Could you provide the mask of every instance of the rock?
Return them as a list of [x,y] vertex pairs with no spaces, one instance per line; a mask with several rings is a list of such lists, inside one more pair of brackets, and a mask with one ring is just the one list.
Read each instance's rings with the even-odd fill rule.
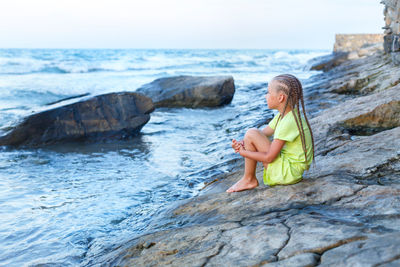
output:
[[353,140],[346,140],[340,139],[330,140],[325,145],[326,139],[316,139],[318,152],[315,161],[316,167],[311,167],[306,176],[315,177],[315,175],[330,174],[333,170],[337,170],[359,176],[357,178],[366,178],[375,173],[399,161],[396,150],[400,147],[400,126],[393,129],[381,132],[375,135],[358,137]]
[[319,261],[320,256],[318,254],[310,253],[306,253],[302,254],[296,255],[287,259],[275,262],[264,264],[260,266],[265,267],[280,267],[293,266],[302,267],[313,266],[317,266]]
[[366,47],[375,46],[379,46],[383,50],[383,34],[335,34],[335,41],[333,51],[336,52],[349,52],[358,51]]
[[215,107],[230,103],[234,95],[235,89],[233,77],[229,76],[178,76],[176,77],[160,78],[137,89],[136,92],[142,93],[152,98],[153,102],[156,107],[186,107],[190,108],[205,107]]
[[[341,124],[345,127],[349,129],[360,128],[389,129],[400,126],[400,99],[398,100],[393,100],[375,107],[372,111],[366,112],[360,115],[346,120]],[[397,98],[395,95],[393,98]]]
[[338,66],[350,61],[350,62],[358,59],[363,58],[374,55],[378,53],[383,51],[383,45],[380,43],[376,44],[366,44],[354,50],[346,50],[333,52],[332,54],[326,55],[312,59],[308,63],[310,70],[321,70],[325,72],[333,69]]
[[112,252],[113,258],[108,257],[98,260],[104,266],[197,266],[203,266],[207,264],[208,260],[221,251],[224,245],[223,241],[218,241],[224,232],[239,227],[238,223],[225,223],[218,225],[185,227],[180,229],[169,230],[152,234],[142,236],[126,243],[126,244]]
[[139,132],[144,125],[149,121],[150,117],[149,113],[153,111],[154,107],[151,99],[143,95],[136,93],[123,92],[100,95],[87,100],[59,107],[34,114],[28,117],[8,134],[0,138],[0,145],[11,146],[37,146],[70,141],[96,140],[106,138],[124,138],[135,135]]
[[319,57],[313,59],[307,64],[311,66],[310,69],[313,70],[318,70],[327,71],[339,65],[348,60],[348,53],[346,52],[338,52],[340,53],[335,53]]
[[[171,219],[180,221],[182,224],[225,221],[241,221],[249,217],[250,213],[252,217],[293,208],[297,208],[329,202],[335,199],[351,195],[364,186],[351,183],[344,178],[339,176],[334,175],[328,176],[324,179],[308,179],[292,186],[276,186],[267,190],[261,187],[251,191],[246,191],[234,194],[222,193],[224,194],[213,194],[200,196],[194,201],[182,204],[174,210],[170,210],[167,214],[174,214]],[[163,215],[165,221],[169,216]],[[158,223],[157,227],[162,226]]]
[[[281,247],[286,243],[287,238],[286,234],[287,230],[285,226],[281,224],[271,225],[248,225],[224,231],[221,237],[221,241],[224,241],[223,246],[217,255],[209,259],[206,265],[213,266],[249,266],[256,265],[262,262],[271,262],[277,259],[276,255]],[[265,253],[260,253],[262,251]]]
[[395,64],[400,65],[400,23],[399,19],[400,13],[399,15],[400,10],[399,8],[400,4],[399,0],[383,0],[382,2],[385,6],[384,11],[385,23],[384,30],[385,28],[384,44],[385,52],[392,56],[392,60]]
[[371,56],[375,54],[380,51],[382,51],[384,50],[382,42],[377,44],[370,44],[364,45],[358,50],[357,51],[359,57],[362,57]]
[[400,75],[398,71],[398,66],[392,63],[392,59],[388,55],[384,55],[382,51],[379,51],[370,56],[353,60],[341,60],[339,64],[325,70],[327,72],[311,77],[315,82],[312,83],[312,91],[318,91],[324,95],[317,97],[323,101],[327,93],[354,95],[364,95],[388,89],[400,83]]
[[[159,219],[164,220],[168,217],[179,224],[179,228],[147,234],[127,242],[122,246],[88,264],[98,264],[106,266],[124,265],[131,266],[165,265],[172,266],[291,266],[305,266],[318,263],[319,255],[323,256],[347,245],[371,239],[394,230],[383,228],[381,217],[391,209],[391,215],[400,213],[399,205],[394,202],[398,195],[398,189],[395,190],[389,186],[380,186],[378,192],[375,186],[356,185],[349,177],[334,175],[313,179],[307,179],[300,183],[289,187],[279,186],[272,188],[261,188],[251,191],[232,194],[216,193],[191,199],[162,215]],[[378,196],[383,205],[369,207],[371,211],[360,215],[360,207],[374,202]],[[387,257],[377,257],[376,262],[384,262]],[[350,252],[358,253],[361,249],[356,247]],[[390,246],[390,242],[381,244],[384,247]],[[163,229],[153,225],[150,229]],[[375,223],[371,226],[371,215]],[[389,207],[384,203],[393,203]],[[398,222],[392,221],[398,226]]]
[[[387,266],[391,265],[382,265],[393,263],[400,258],[400,253],[399,249],[400,243],[400,233],[397,232],[373,237],[344,245],[333,249],[323,254],[321,258],[321,266]],[[399,266],[395,264],[390,266]]]
[[[400,98],[398,93],[400,86],[396,85],[390,89],[369,95],[347,100],[342,103],[338,106],[328,109],[322,114],[310,120],[311,126],[314,132],[316,151],[317,155],[325,156],[330,153],[323,162],[327,162],[326,168],[329,169],[328,165],[333,163],[335,167],[348,169],[345,161],[346,157],[342,157],[342,153],[354,154],[353,158],[359,158],[359,162],[354,162],[351,167],[355,172],[364,173],[367,168],[376,165],[381,165],[391,158],[395,157],[395,148],[400,145],[394,137],[400,134],[400,128],[396,130],[400,125]],[[376,140],[392,145],[392,147],[382,147]],[[381,134],[367,137],[392,128],[394,129]],[[373,155],[377,155],[382,154],[381,159]],[[393,147],[393,153],[387,152]],[[357,150],[361,154],[355,154]],[[379,164],[375,160],[381,160]],[[360,167],[354,168],[355,164]],[[357,140],[351,140],[355,138],[355,135]]]
[[352,242],[367,239],[366,234],[362,232],[363,226],[356,224],[351,224],[325,216],[318,214],[300,214],[291,217],[286,220],[286,224],[289,228],[289,239],[285,247],[278,254],[279,259],[285,259],[301,253],[313,253],[322,254],[329,249],[343,245]]
[[328,71],[348,61],[354,60],[375,54],[379,51],[383,51],[383,34],[336,34],[335,39],[334,49],[332,54],[313,59],[309,63],[311,66],[310,70],[319,70]]

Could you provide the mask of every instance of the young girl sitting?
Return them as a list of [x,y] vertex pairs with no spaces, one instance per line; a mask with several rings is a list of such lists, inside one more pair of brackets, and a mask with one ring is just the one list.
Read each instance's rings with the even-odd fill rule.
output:
[[[271,186],[293,184],[299,182],[302,178],[304,171],[308,169],[314,157],[314,142],[312,132],[305,111],[303,96],[302,86],[300,82],[295,76],[288,74],[285,74],[274,77],[269,84],[266,98],[269,109],[275,109],[280,111],[262,131],[254,128],[248,130],[245,135],[244,140],[240,141],[232,140],[232,148],[245,158],[245,168],[243,177],[236,183],[227,190],[227,192],[236,192],[254,188],[258,186],[258,181],[255,174],[256,166],[258,161],[263,163],[264,167],[263,179],[264,183]],[[274,135],[272,143],[267,137]],[[300,111],[300,103],[302,107],[303,117]]]

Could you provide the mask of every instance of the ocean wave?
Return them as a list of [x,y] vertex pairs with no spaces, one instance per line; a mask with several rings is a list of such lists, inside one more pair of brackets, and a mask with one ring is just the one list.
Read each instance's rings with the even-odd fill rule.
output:
[[19,75],[37,73],[66,74],[108,72],[130,72],[154,70],[185,69],[192,70],[210,68],[240,70],[255,68],[258,72],[258,68],[273,68],[277,65],[286,64],[294,64],[294,66],[304,64],[310,59],[316,56],[326,53],[322,51],[293,51],[287,50],[235,51],[215,51],[191,50],[187,51],[175,50],[158,51],[150,50],[137,51],[111,50],[102,50],[72,51],[67,50],[63,51],[54,51],[53,53],[41,51],[31,51],[30,54],[26,52],[18,57],[1,56],[0,50],[0,74],[7,75]]

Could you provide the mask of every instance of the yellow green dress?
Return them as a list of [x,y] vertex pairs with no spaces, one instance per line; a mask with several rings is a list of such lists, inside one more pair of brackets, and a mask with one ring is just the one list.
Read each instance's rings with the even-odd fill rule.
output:
[[274,161],[268,164],[267,169],[264,169],[263,178],[264,183],[271,186],[276,185],[284,185],[298,183],[302,178],[304,171],[308,169],[312,162],[312,141],[310,131],[303,116],[302,121],[306,141],[307,161],[305,158],[300,135],[293,114],[297,114],[297,111],[291,111],[278,121],[279,113],[272,119],[268,125],[270,128],[274,129],[274,139],[278,139],[286,141],[284,146]]

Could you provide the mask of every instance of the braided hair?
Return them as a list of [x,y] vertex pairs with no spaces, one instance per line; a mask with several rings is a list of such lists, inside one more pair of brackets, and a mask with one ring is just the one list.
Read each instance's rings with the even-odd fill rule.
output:
[[288,97],[284,107],[283,113],[279,115],[278,122],[284,116],[286,109],[288,105],[293,109],[297,110],[297,114],[293,114],[295,119],[296,124],[299,131],[303,149],[306,161],[307,161],[307,157],[306,140],[301,117],[300,108],[300,103],[301,105],[305,120],[311,134],[313,159],[314,159],[315,155],[314,150],[314,139],[313,135],[308,119],[306,115],[303,94],[302,86],[300,82],[294,75],[288,74],[282,74],[273,78],[272,81],[277,81],[276,87],[278,91],[284,92]]

